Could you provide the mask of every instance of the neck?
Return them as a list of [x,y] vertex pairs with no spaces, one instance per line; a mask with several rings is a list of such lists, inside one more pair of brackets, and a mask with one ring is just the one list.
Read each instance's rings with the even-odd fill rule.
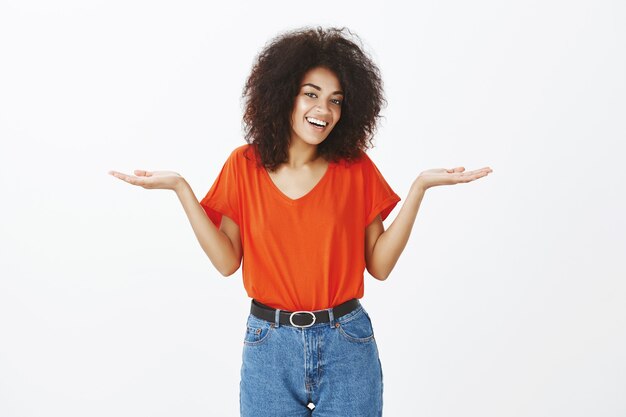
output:
[[294,141],[292,140],[288,150],[288,161],[286,164],[290,167],[294,168],[298,168],[304,166],[310,165],[318,160],[319,156],[317,152],[317,145],[311,145],[302,141]]

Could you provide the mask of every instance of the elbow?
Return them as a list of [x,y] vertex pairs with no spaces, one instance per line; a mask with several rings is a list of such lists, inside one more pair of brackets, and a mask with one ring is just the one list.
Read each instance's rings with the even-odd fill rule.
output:
[[219,271],[220,273],[223,277],[227,278],[233,275],[237,270],[238,269],[234,269],[234,270],[223,271]]
[[230,276],[234,273],[234,271],[230,272],[232,271],[221,270],[219,271],[222,276],[226,278]]
[[237,265],[237,266],[233,268],[225,269],[219,271],[222,276],[226,278],[231,276],[239,269],[239,265]]
[[219,265],[214,264],[220,273],[224,277],[229,277],[239,270],[243,259],[243,254],[230,252],[218,260],[221,261]]
[[233,275],[234,273],[238,271],[241,264],[241,258],[237,263],[232,266],[225,268],[220,269],[220,274],[224,277],[229,277]]
[[388,278],[389,274],[389,272],[376,271],[374,268],[367,268],[368,273],[374,278],[380,281],[384,281]]

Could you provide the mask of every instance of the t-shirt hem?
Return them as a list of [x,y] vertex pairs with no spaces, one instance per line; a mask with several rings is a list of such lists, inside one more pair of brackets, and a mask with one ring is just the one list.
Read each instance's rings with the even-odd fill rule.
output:
[[[200,204],[204,209],[208,216],[207,211],[212,211],[220,214],[220,222],[221,220],[221,216],[225,215],[231,219],[240,227],[240,221],[238,217],[232,209],[218,206],[212,204],[210,205],[203,203]],[[215,225],[219,228],[219,223]]]
[[[379,203],[375,207],[370,215],[366,220],[366,226],[370,225],[373,220],[375,219],[378,214],[381,214],[381,219],[385,220],[388,215],[395,207],[395,205],[402,199],[398,195],[394,193],[394,194],[390,195]],[[388,209],[387,213],[382,214],[383,211],[387,211],[385,210]]]

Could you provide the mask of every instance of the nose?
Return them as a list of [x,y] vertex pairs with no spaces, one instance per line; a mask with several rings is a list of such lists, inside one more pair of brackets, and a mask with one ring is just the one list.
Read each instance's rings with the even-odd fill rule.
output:
[[325,114],[329,113],[328,105],[325,103],[323,104],[318,104],[316,110],[317,112],[321,114]]

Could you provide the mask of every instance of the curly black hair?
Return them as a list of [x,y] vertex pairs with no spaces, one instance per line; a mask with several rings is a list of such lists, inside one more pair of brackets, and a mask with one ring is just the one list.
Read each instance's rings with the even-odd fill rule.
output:
[[380,71],[363,49],[361,39],[345,27],[317,28],[306,27],[283,32],[268,42],[257,56],[242,93],[245,108],[242,122],[246,142],[255,146],[261,164],[273,172],[280,164],[288,161],[288,149],[291,130],[291,114],[295,99],[300,90],[300,82],[307,71],[316,67],[325,67],[335,73],[345,94],[343,101],[340,119],[325,140],[317,146],[318,155],[333,163],[343,159],[348,162],[359,160],[362,153],[371,146],[381,108],[386,105]]

